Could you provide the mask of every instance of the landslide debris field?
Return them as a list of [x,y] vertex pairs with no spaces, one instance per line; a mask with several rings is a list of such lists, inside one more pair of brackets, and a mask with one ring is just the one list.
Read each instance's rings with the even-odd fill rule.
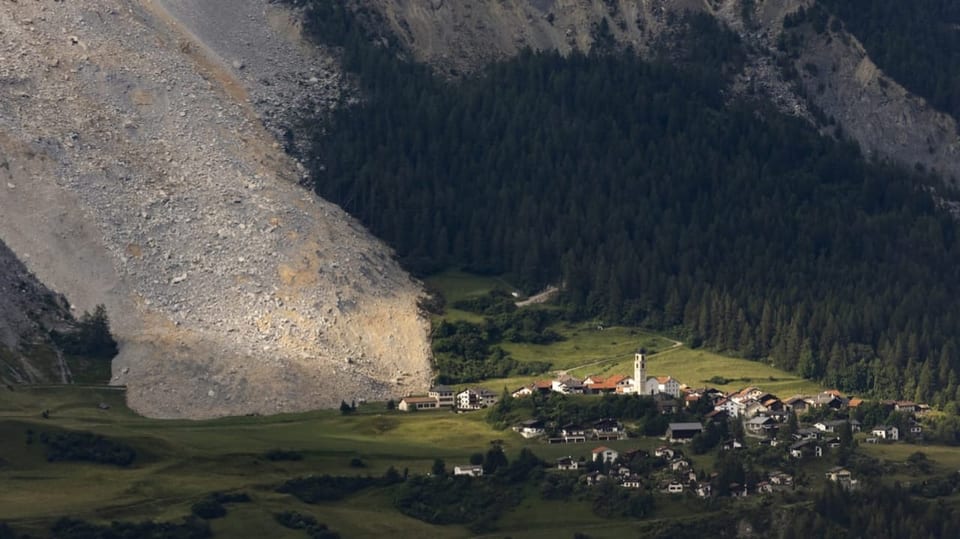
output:
[[392,260],[392,252],[342,211],[298,186],[303,169],[283,152],[278,139],[296,107],[328,107],[339,99],[342,85],[334,60],[300,44],[295,17],[261,0],[217,2],[217,10],[202,2],[93,0],[80,3],[5,2],[0,9],[0,237],[43,283],[63,295],[80,311],[105,303],[122,352],[114,361],[113,383],[127,385],[130,407],[148,416],[200,418],[231,414],[285,412],[339,404],[341,399],[382,398],[426,386],[429,378],[428,324],[416,308],[422,289]]

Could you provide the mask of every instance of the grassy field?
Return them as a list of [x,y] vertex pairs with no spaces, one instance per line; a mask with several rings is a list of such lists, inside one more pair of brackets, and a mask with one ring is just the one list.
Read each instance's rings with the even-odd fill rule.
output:
[[[784,399],[796,394],[814,394],[825,389],[817,383],[760,362],[726,356],[703,350],[694,350],[681,346],[648,357],[648,370],[651,376],[670,376],[691,387],[712,386],[725,391],[730,391],[752,385],[757,386]],[[611,373],[632,374],[633,360],[632,356],[618,362],[605,365],[601,368],[591,367],[575,370],[570,373],[577,376],[585,376],[592,373],[602,374]],[[729,383],[723,384],[712,383],[707,381],[716,376],[726,378]]]
[[[367,491],[341,502],[312,506],[273,491],[283,480],[308,474],[380,475],[390,466],[416,473],[428,472],[434,458],[442,458],[451,466],[467,462],[472,453],[485,451],[492,440],[502,440],[509,456],[528,446],[545,460],[567,455],[588,456],[592,444],[552,446],[525,440],[510,431],[495,431],[484,420],[483,413],[422,412],[410,414],[386,411],[382,404],[364,405],[351,417],[332,411],[264,417],[245,417],[203,421],[161,421],[138,417],[124,406],[122,392],[110,389],[68,387],[6,390],[0,396],[0,480],[0,520],[32,533],[42,533],[56,517],[67,515],[105,523],[113,520],[176,519],[189,513],[189,505],[212,491],[246,491],[255,499],[253,504],[231,506],[227,519],[214,521],[214,529],[221,537],[294,537],[272,522],[271,513],[291,509],[312,515],[349,537],[408,536],[469,537],[469,531],[459,526],[437,527],[404,516],[394,510],[389,492]],[[66,429],[91,431],[134,445],[139,455],[134,465],[128,468],[83,463],[47,462],[40,442],[26,443],[27,431],[54,433]],[[583,519],[574,512],[541,533],[560,532],[573,523],[601,525],[585,506]],[[271,462],[262,455],[273,448],[298,451],[305,457],[300,461]],[[654,438],[607,443],[616,449],[652,448],[661,443]],[[508,535],[525,536],[522,517],[507,518],[501,530]],[[352,458],[360,458],[367,466],[360,470],[349,465]],[[39,416],[43,409],[49,410],[49,420]],[[100,403],[109,404],[109,410],[97,409]]]
[[[457,271],[448,271],[428,277],[425,281],[430,288],[440,291],[446,301],[446,309],[443,315],[436,318],[451,321],[463,320],[475,323],[483,323],[483,316],[466,311],[453,308],[453,303],[467,298],[482,296],[495,289],[501,289],[520,294],[520,291],[501,278],[481,276]],[[522,295],[517,299],[523,299]]]

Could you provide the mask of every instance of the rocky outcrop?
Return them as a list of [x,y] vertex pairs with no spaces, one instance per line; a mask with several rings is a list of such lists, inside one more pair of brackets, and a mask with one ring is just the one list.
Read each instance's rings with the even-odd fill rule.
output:
[[40,383],[68,383],[71,379],[70,370],[60,350],[51,339],[50,331],[71,331],[74,322],[65,299],[48,289],[36,279],[7,247],[0,240],[0,382],[5,384]]
[[[205,2],[92,0],[84,2],[5,2],[0,9],[0,236],[39,278],[81,310],[105,303],[122,350],[114,362],[114,383],[127,385],[130,406],[148,416],[197,418],[233,414],[292,411],[338,405],[341,399],[382,398],[426,386],[430,375],[428,325],[416,306],[422,289],[398,267],[390,251],[341,210],[297,186],[302,173],[264,124],[276,129],[287,120],[276,105],[291,98],[287,89],[302,89],[301,105],[323,107],[339,99],[339,78],[331,59],[296,49],[276,25],[278,15],[264,1],[231,2],[231,9],[189,11]],[[215,14],[219,28],[240,30],[206,41],[211,27],[199,22]],[[229,55],[230,46],[248,51]]]
[[408,0],[353,0],[363,6],[375,9],[397,37],[419,60],[435,66],[442,72],[456,74],[473,71],[488,62],[509,57],[526,48],[537,50],[557,50],[565,54],[573,50],[590,51],[597,28],[606,20],[611,33],[620,42],[642,51],[650,47],[673,17],[687,9],[702,10],[704,5],[703,0],[456,0],[432,0],[427,2]]

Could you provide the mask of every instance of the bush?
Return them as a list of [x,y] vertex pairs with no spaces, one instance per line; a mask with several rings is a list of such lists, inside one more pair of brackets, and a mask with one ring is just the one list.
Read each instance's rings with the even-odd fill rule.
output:
[[191,507],[191,513],[200,518],[207,520],[224,517],[227,513],[226,509],[221,503],[214,499],[208,497],[198,502],[194,503]]
[[41,442],[46,448],[46,454],[48,462],[63,461],[83,461],[121,466],[128,466],[133,463],[136,457],[136,451],[129,445],[102,437],[89,432],[64,432],[54,434],[40,433],[39,438]]
[[213,536],[209,526],[205,521],[192,517],[187,517],[182,524],[178,524],[167,522],[143,522],[139,523],[119,522],[114,522],[107,526],[101,526],[89,523],[79,519],[61,518],[50,528],[53,539],[104,539],[137,538],[166,539],[206,539]]
[[303,455],[301,453],[294,451],[290,451],[275,449],[267,452],[264,456],[267,460],[274,461],[299,461],[303,459]]

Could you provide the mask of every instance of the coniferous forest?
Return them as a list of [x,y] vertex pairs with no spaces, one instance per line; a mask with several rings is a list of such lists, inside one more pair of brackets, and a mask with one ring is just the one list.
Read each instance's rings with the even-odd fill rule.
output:
[[332,115],[330,127],[313,131],[311,162],[317,193],[345,208],[394,247],[407,269],[422,274],[448,267],[506,275],[531,291],[550,283],[562,283],[567,316],[637,324],[674,333],[689,343],[760,359],[854,393],[911,398],[941,404],[958,400],[960,312],[960,228],[928,192],[937,179],[891,165],[866,161],[855,144],[822,136],[808,124],[754,102],[739,101],[725,91],[726,75],[742,56],[739,40],[708,18],[686,16],[690,52],[662,61],[641,59],[631,51],[563,57],[552,53],[526,53],[456,83],[437,79],[424,67],[405,62],[394,49],[369,46],[360,25],[338,3],[316,0],[309,12],[313,34],[342,49],[344,67],[354,72],[365,99]]

